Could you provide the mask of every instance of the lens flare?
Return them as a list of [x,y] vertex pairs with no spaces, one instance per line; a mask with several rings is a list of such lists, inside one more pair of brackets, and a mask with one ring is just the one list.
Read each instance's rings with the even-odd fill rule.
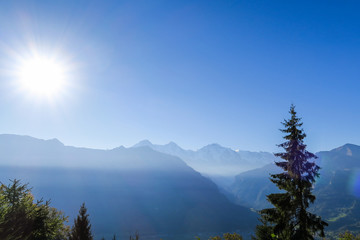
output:
[[351,194],[358,198],[360,198],[360,169],[358,169],[353,171],[350,177],[349,186],[349,190]]

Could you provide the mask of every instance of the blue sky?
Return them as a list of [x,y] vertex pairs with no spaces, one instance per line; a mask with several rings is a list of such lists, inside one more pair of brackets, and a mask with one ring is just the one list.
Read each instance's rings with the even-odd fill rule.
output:
[[[185,148],[196,149],[213,142],[235,149],[277,152],[276,144],[281,143],[280,122],[287,117],[290,104],[294,103],[304,122],[304,128],[308,135],[306,142],[312,151],[327,150],[348,143],[360,144],[359,110],[360,42],[360,4],[356,1],[158,1],[140,1],[2,1],[0,6],[0,107],[2,114],[0,122],[0,132],[27,135],[45,139],[56,138],[68,145],[102,148],[111,148],[121,145],[130,146],[143,139],[162,144],[173,141]],[[26,55],[31,48],[45,55],[58,54],[68,66],[70,85],[54,103],[18,92],[14,88],[14,78],[7,73],[16,67],[14,56]]]

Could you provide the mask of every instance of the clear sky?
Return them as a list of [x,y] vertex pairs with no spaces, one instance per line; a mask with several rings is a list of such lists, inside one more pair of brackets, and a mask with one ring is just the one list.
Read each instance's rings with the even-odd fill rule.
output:
[[[278,151],[276,144],[281,143],[280,122],[287,117],[290,104],[294,103],[304,122],[304,128],[309,137],[305,140],[311,151],[328,150],[347,143],[360,144],[360,93],[360,1],[239,1],[231,0],[208,1],[165,0],[123,1],[0,1],[0,133],[13,133],[47,139],[56,138],[68,145],[102,148],[111,148],[121,145],[130,146],[145,138],[162,145],[172,140],[184,148],[197,149],[212,142],[236,149],[259,151]],[[56,59],[66,70],[66,86],[55,96],[38,96],[20,84],[18,80],[21,59],[29,59],[34,52],[43,56]]]

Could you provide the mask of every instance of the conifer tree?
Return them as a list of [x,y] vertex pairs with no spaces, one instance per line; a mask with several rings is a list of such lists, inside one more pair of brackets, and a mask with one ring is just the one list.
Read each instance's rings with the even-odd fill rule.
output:
[[87,208],[85,207],[85,203],[83,203],[80,208],[78,217],[74,220],[74,225],[71,230],[70,237],[69,235],[69,240],[93,240],[93,237],[91,231],[91,226],[89,218],[89,216],[87,213]]
[[284,172],[277,174],[273,174],[270,179],[283,192],[268,195],[267,200],[275,207],[266,209],[260,211],[262,225],[257,226],[256,239],[271,239],[294,240],[313,240],[315,235],[318,234],[324,238],[324,227],[328,225],[320,217],[307,211],[308,206],[315,201],[315,197],[311,191],[316,179],[319,175],[319,167],[314,161],[317,157],[312,153],[307,151],[303,140],[306,136],[302,128],[301,118],[297,117],[294,105],[291,105],[290,109],[291,119],[283,121],[284,129],[280,129],[285,134],[284,138],[286,141],[278,146],[284,149],[284,152],[276,153],[275,156],[279,157],[283,160],[275,163],[278,167],[282,168]]
[[20,181],[15,179],[8,185],[2,184],[0,186],[0,240],[54,240],[65,239],[68,234],[68,228],[65,224],[67,219],[62,212],[50,206],[50,201],[43,202],[42,200],[36,202],[31,192],[31,188],[28,187],[28,184],[21,184]]

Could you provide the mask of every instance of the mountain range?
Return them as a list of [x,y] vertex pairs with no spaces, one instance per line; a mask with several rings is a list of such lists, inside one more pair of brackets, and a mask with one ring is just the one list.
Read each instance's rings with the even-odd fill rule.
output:
[[[174,239],[180,234],[179,239],[192,239],[198,234],[226,232],[231,231],[252,232],[257,221],[255,213],[244,207],[232,203],[223,195],[219,191],[215,184],[194,170],[178,157],[158,152],[148,147],[125,148],[121,147],[110,150],[100,150],[65,146],[58,140],[42,140],[26,136],[8,135],[0,135],[0,181],[6,184],[9,179],[21,179],[23,183],[29,183],[33,188],[33,193],[37,199],[51,199],[53,206],[64,211],[66,215],[70,215],[70,224],[76,215],[81,204],[85,202],[90,214],[92,226],[97,239],[103,236],[109,238],[114,234],[124,239],[138,230],[143,239],[159,239],[159,236],[164,236],[168,239]],[[189,234],[187,238],[184,234]]]
[[[183,149],[173,142],[165,145],[155,145],[148,141],[143,141],[130,148],[120,147],[109,150],[101,150],[66,146],[56,139],[42,140],[26,136],[8,135],[0,135],[0,180],[4,183],[10,179],[18,178],[30,183],[37,198],[51,199],[54,206],[63,210],[73,220],[81,203],[86,201],[96,237],[109,237],[115,233],[126,238],[137,230],[143,235],[142,239],[159,239],[159,237],[175,239],[191,239],[198,234],[216,234],[229,231],[239,231],[246,235],[253,231],[257,221],[256,210],[271,207],[266,199],[266,195],[279,191],[269,179],[270,174],[280,172],[273,162],[277,160],[269,153],[263,152],[258,153],[243,151],[236,151],[213,143],[195,151]],[[314,193],[317,198],[310,210],[319,215],[330,224],[326,231],[339,232],[350,230],[360,233],[360,145],[346,144],[333,150],[318,152],[316,162],[321,168],[319,177],[314,186]],[[223,193],[222,186],[214,176],[229,177],[236,173],[234,180],[227,183],[227,199]],[[233,171],[227,171],[231,166]]]
[[173,142],[163,145],[152,144],[149,140],[144,140],[132,146],[132,148],[143,147],[148,147],[156,151],[179,157],[188,165],[205,176],[208,177],[223,189],[227,189],[234,179],[234,176],[242,172],[253,169],[259,168],[267,164],[274,162],[276,159],[273,154],[266,152],[254,152],[237,150],[233,150],[230,148],[224,147],[218,144],[210,144],[195,151],[191,150],[185,150]]

